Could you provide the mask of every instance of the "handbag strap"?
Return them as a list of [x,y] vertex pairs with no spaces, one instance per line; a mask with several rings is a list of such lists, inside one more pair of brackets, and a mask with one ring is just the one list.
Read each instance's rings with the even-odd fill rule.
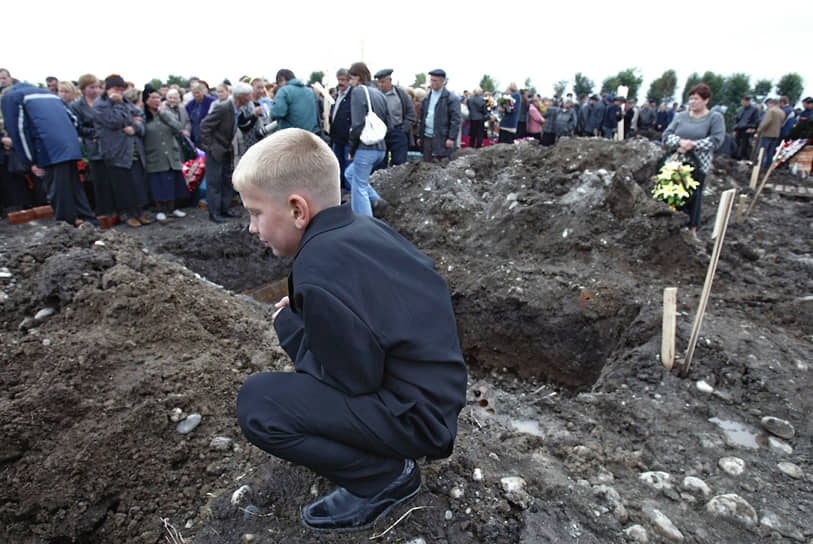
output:
[[368,115],[373,112],[372,111],[371,102],[369,91],[366,85],[367,84],[362,84],[366,94],[368,103]]

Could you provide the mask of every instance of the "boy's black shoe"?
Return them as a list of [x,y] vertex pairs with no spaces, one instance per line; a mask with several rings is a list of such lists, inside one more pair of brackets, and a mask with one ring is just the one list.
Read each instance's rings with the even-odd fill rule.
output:
[[225,210],[222,215],[227,217],[238,218],[236,217],[241,217],[241,213],[236,211],[230,210]]
[[380,517],[418,493],[421,483],[419,466],[412,460],[407,459],[401,474],[384,489],[374,496],[367,498],[355,496],[346,489],[341,487],[311,504],[303,508],[302,515],[303,521],[309,528],[326,531],[331,530],[349,530],[362,529],[370,526]]
[[211,221],[215,222],[216,223],[222,223],[225,221],[224,220],[222,216],[216,214],[210,213],[209,216]]

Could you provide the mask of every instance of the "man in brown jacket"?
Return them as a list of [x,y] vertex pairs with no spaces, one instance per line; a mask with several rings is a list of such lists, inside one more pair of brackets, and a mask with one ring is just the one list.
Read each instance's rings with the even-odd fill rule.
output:
[[760,138],[759,145],[764,151],[762,162],[762,169],[768,168],[772,162],[775,151],[780,139],[780,134],[785,118],[785,114],[779,107],[775,99],[770,98],[766,100],[767,110],[756,132]]

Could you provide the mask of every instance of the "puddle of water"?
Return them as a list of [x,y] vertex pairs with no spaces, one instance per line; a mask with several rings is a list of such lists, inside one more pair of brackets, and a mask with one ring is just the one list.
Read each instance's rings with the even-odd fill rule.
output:
[[712,422],[722,429],[727,441],[730,445],[739,446],[754,449],[767,446],[767,440],[765,436],[760,434],[751,427],[745,424],[739,422],[712,417],[708,421]]
[[539,426],[538,422],[530,420],[512,420],[511,425],[513,429],[519,432],[536,436],[544,438],[545,434],[543,430]]

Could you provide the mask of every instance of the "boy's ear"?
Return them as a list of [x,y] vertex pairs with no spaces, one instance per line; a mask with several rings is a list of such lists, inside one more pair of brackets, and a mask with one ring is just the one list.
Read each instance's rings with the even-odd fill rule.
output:
[[288,196],[289,209],[293,219],[295,227],[300,230],[305,230],[305,229],[309,223],[313,213],[313,210],[308,200],[304,196],[294,193]]

